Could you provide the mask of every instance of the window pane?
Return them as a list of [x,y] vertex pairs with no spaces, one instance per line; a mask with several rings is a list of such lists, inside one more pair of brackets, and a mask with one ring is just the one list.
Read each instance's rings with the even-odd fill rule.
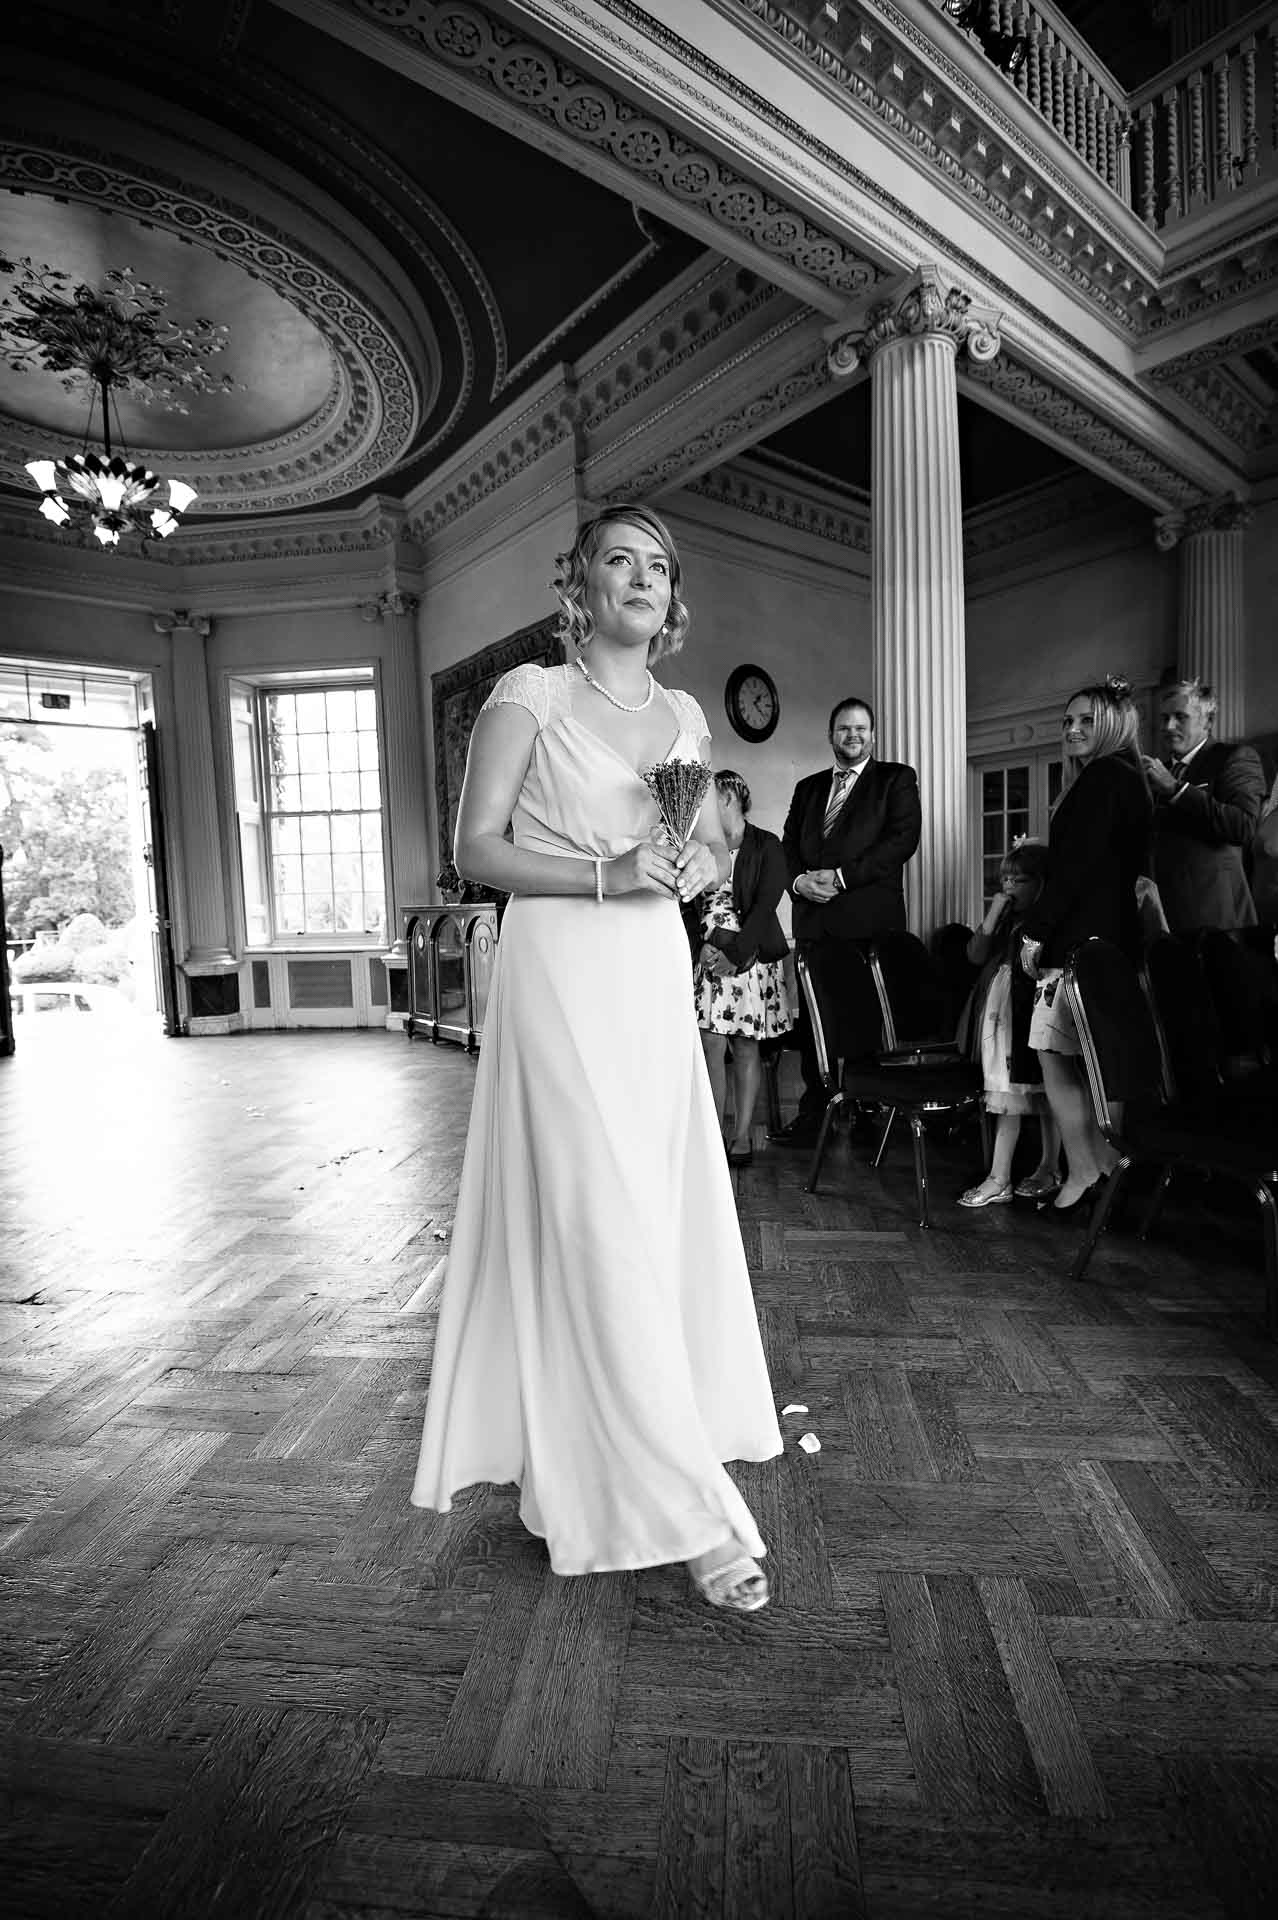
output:
[[303,855],[302,863],[303,887],[309,899],[312,894],[331,891],[332,883],[332,866],[328,854]]
[[359,854],[351,856],[335,856],[332,863],[333,884],[339,891],[353,892],[360,890],[363,885],[362,863]]
[[358,763],[361,769],[376,771],[379,765],[377,736],[375,731],[363,730],[358,734]]
[[357,919],[357,910],[362,904],[361,897],[357,894],[353,896],[347,892],[338,892],[334,898],[334,914],[336,930],[341,932],[364,931],[361,924],[362,914]]
[[1026,810],[1029,804],[1030,769],[1027,765],[1008,768],[1007,773],[1007,806],[1009,810]]
[[323,691],[302,692],[295,696],[297,708],[297,730],[299,734],[323,734],[326,730],[326,697]]
[[335,735],[354,731],[358,724],[356,696],[353,689],[329,690],[326,695],[327,727],[330,734]]
[[305,930],[309,933],[325,933],[334,931],[333,905],[331,895],[326,894],[314,900],[308,895],[306,903]]
[[276,851],[281,854],[294,854],[300,851],[300,823],[295,819],[280,819],[275,826],[273,840]]
[[363,862],[363,883],[366,889],[378,892],[384,891],[383,865],[381,855],[380,851],[366,853]]
[[293,933],[303,930],[303,901],[300,895],[292,894],[277,894],[276,903],[276,918],[279,931],[283,933]]
[[982,811],[987,813],[1001,811],[1003,805],[1004,777],[1001,768],[984,772],[982,779]]
[[361,796],[360,777],[358,773],[334,771],[331,781],[332,804],[335,809],[359,809]]
[[983,828],[982,850],[985,855],[1001,855],[1005,849],[1005,825],[1001,815],[995,814],[984,817]]
[[363,849],[376,851],[380,858],[382,844],[381,823],[379,814],[366,813],[360,816],[361,842]]
[[301,789],[300,780],[297,775],[275,776],[273,783],[273,791],[270,797],[270,804],[278,811],[296,811],[301,806]]
[[380,807],[380,786],[377,773],[361,772],[360,776],[362,805],[368,809],[376,809]]
[[277,857],[274,864],[276,889],[280,893],[301,893],[303,888],[302,873],[302,861],[299,855],[285,855]]
[[301,778],[301,805],[305,812],[327,811],[330,804],[330,782],[327,774],[303,774]]
[[334,816],[331,823],[333,853],[358,852],[361,845],[360,816],[355,813]]
[[376,708],[374,691],[370,686],[356,689],[357,724],[362,729],[376,729]]
[[329,848],[329,823],[326,817],[312,817],[301,820],[301,848],[304,853],[327,852]]
[[1013,840],[1028,833],[1029,829],[1029,816],[1027,812],[1009,813],[1007,820],[1007,842],[1010,847]]
[[327,773],[329,764],[328,740],[325,734],[303,734],[296,741],[298,765],[303,774]]
[[365,895],[365,930],[384,936],[385,924],[385,917],[384,899],[380,896]]

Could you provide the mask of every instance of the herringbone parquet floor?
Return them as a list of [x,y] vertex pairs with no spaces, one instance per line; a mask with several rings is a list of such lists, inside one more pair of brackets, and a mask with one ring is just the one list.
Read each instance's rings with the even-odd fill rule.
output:
[[267,1917],[530,1916],[1064,1920],[1217,1920],[1265,1912],[1278,1882],[1277,1355],[1261,1336],[1259,1242],[1250,1218],[1185,1193],[1149,1246],[1115,1234],[1079,1288],[1065,1280],[1070,1234],[1005,1210],[964,1216],[948,1200],[972,1175],[972,1146],[935,1147],[936,1230],[917,1231],[904,1141],[879,1177],[840,1142],[820,1197],[802,1194],[802,1160],[772,1148],[739,1178],[739,1205],[780,1406],[801,1401],[782,1460],[740,1474],[773,1551],[774,1606],[751,1620],[708,1611],[678,1569],[560,1581],[517,1523],[510,1490],[475,1489],[444,1519],[406,1505],[474,1067],[462,1055],[383,1034],[307,1035],[153,1043],[96,1057],[53,1038],[0,1065],[3,1253],[0,1692],[7,1836],[0,1851],[4,1907],[15,1916]]

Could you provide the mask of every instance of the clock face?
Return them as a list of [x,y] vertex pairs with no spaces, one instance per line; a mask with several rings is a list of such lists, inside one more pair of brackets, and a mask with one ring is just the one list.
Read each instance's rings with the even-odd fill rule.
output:
[[743,665],[734,670],[728,680],[725,691],[725,707],[731,724],[741,737],[752,743],[762,742],[772,734],[779,720],[779,696],[774,682],[765,670],[753,665]]

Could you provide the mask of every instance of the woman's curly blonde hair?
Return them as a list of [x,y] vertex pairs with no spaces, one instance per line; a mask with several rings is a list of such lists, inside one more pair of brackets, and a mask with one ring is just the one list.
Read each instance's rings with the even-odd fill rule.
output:
[[651,536],[664,551],[669,565],[670,600],[665,622],[649,644],[648,665],[680,651],[690,622],[690,612],[681,597],[682,571],[675,542],[664,522],[649,509],[635,502],[611,505],[582,524],[570,549],[555,558],[559,573],[552,585],[561,605],[558,633],[567,651],[584,647],[593,636],[594,622],[585,600],[588,571],[607,525],[622,522],[638,527]]

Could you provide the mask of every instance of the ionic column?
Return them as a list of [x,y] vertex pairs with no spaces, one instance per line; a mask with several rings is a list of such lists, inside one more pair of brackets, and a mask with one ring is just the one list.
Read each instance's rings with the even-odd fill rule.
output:
[[153,616],[154,631],[171,638],[176,738],[170,753],[168,741],[159,742],[167,787],[178,791],[181,858],[175,864],[181,904],[179,919],[184,948],[176,957],[185,970],[215,970],[236,965],[225,881],[222,833],[214,774],[214,751],[205,644],[212,627],[210,618],[179,609]]
[[1243,538],[1254,511],[1238,497],[1230,495],[1158,521],[1156,539],[1163,551],[1179,545],[1180,561],[1177,672],[1183,678],[1195,677],[1211,685],[1218,701],[1214,734],[1221,739],[1239,739],[1245,732],[1245,644],[1243,585]]
[[935,267],[923,266],[891,298],[873,307],[861,329],[835,338],[829,364],[838,377],[868,362],[872,381],[871,571],[874,697],[879,754],[906,762],[919,773],[923,823],[920,850],[904,871],[908,925],[924,939],[940,924],[969,918],[972,891],[968,852],[964,574],[956,380],[956,353],[964,347],[975,361],[990,361],[999,350],[998,315],[974,305],[966,294],[943,283]]
[[386,756],[385,775],[391,867],[388,889],[392,916],[388,944],[393,955],[403,954],[402,907],[429,900],[430,860],[424,768],[423,722],[415,625],[419,596],[393,589],[360,606],[363,619],[383,625],[382,674],[383,736]]

